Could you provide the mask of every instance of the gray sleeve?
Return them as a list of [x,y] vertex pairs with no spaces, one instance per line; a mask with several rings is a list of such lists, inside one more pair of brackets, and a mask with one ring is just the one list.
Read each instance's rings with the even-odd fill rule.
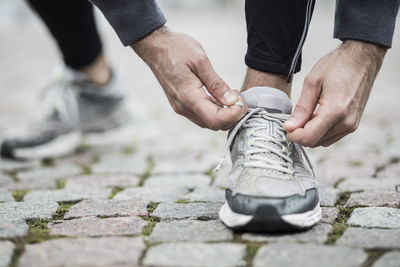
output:
[[162,12],[155,1],[156,0],[89,0],[99,8],[111,25],[124,45],[127,46],[132,44],[143,38],[166,23],[166,19]]
[[334,37],[342,40],[347,39],[352,39],[369,42],[387,47],[391,47],[400,0],[337,0],[336,5],[335,20]]

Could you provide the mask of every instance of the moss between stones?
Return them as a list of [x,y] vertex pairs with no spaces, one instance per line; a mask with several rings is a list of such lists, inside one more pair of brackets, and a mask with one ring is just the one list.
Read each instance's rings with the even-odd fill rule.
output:
[[180,200],[176,200],[175,203],[185,204],[194,203],[183,199],[178,199]]
[[9,267],[17,267],[18,265],[18,261],[23,252],[24,252],[25,248],[25,244],[20,242],[15,242],[15,248],[11,259],[11,263],[10,263]]
[[11,190],[11,193],[15,200],[15,201],[19,202],[23,201],[24,196],[32,190]]
[[159,203],[151,202],[147,205],[147,210],[149,214],[150,214],[157,208],[158,204]]
[[251,267],[252,266],[252,262],[255,256],[258,251],[264,244],[255,242],[248,242],[246,246],[246,249],[247,253],[245,259],[246,265],[247,267]]
[[8,171],[4,172],[11,177],[11,178],[14,182],[18,182],[20,181],[17,176],[17,171],[13,170]]
[[63,179],[58,179],[60,180],[56,180],[56,183],[57,189],[63,189],[65,186],[66,181]]
[[113,199],[115,196],[117,194],[125,189],[124,187],[120,187],[116,186],[118,187],[113,187],[111,195],[107,198],[109,199]]
[[61,202],[59,203],[59,207],[53,216],[52,220],[61,220],[65,217],[64,216],[75,203]]
[[339,199],[337,200],[336,205],[344,206],[346,204],[350,197],[352,192],[346,191],[344,192],[339,195]]
[[359,167],[364,165],[364,163],[362,161],[358,160],[353,160],[355,161],[350,161],[346,163],[350,166]]
[[81,170],[82,168],[82,172],[84,175],[88,175],[92,173],[91,168],[89,165],[81,164],[83,165],[80,165]]
[[133,147],[132,146],[128,147],[124,147],[122,150],[122,153],[126,155],[131,155],[135,153],[136,151],[137,150]]
[[354,209],[355,208],[338,207],[339,213],[336,219],[336,222],[333,224],[331,232],[328,235],[327,241],[324,243],[328,245],[333,245],[343,234],[348,227],[346,224],[347,221]]
[[55,165],[54,162],[54,160],[50,158],[44,158],[46,159],[42,159],[41,164],[43,167],[51,167]]
[[366,261],[360,266],[362,267],[370,267],[386,252],[388,251],[386,250],[367,250],[368,257]]
[[154,162],[152,158],[150,156],[147,160],[147,167],[144,174],[139,177],[141,177],[141,181],[139,182],[138,186],[143,186],[147,178],[149,178],[154,167]]
[[147,207],[148,215],[146,216],[140,216],[143,220],[147,221],[148,225],[142,229],[142,235],[147,236],[149,236],[152,232],[157,223],[160,222],[160,218],[151,216],[149,215],[157,208],[158,204],[159,203],[150,202]]
[[335,188],[337,188],[339,184],[345,180],[344,178],[340,178],[338,181],[337,180],[333,186]]

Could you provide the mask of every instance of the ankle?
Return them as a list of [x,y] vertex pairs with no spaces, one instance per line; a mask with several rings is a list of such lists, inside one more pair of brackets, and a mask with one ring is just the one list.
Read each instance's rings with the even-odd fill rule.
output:
[[110,81],[111,77],[111,69],[103,54],[101,54],[94,62],[89,65],[79,70],[85,73],[92,82],[100,85],[104,85],[108,83]]
[[259,86],[263,86],[272,87],[280,90],[287,94],[290,98],[291,88],[291,83],[288,83],[287,79],[284,75],[263,72],[250,68],[248,68],[242,88],[241,93],[253,87]]

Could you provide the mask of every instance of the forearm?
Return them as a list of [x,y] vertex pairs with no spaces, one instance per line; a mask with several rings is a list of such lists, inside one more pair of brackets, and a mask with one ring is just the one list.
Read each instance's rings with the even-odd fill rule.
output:
[[343,40],[350,39],[373,43],[382,46],[391,47],[395,24],[400,2],[400,0],[337,0],[336,5],[335,22],[334,37]]
[[89,0],[99,8],[116,32],[122,43],[127,46],[132,44],[143,38],[166,23],[166,19],[162,12],[155,1],[156,0]]

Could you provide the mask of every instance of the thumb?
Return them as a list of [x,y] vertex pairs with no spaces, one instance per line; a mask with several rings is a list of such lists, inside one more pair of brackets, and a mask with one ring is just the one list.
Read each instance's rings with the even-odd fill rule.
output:
[[238,93],[231,89],[219,75],[215,71],[207,57],[206,60],[201,61],[194,67],[194,71],[197,76],[202,82],[206,88],[209,93],[222,104],[228,106],[235,104],[238,100]]
[[321,90],[321,84],[318,79],[312,78],[309,74],[304,81],[302,92],[297,104],[296,105],[292,114],[284,124],[284,129],[289,132],[293,131],[304,126],[311,118],[318,103],[319,98]]

